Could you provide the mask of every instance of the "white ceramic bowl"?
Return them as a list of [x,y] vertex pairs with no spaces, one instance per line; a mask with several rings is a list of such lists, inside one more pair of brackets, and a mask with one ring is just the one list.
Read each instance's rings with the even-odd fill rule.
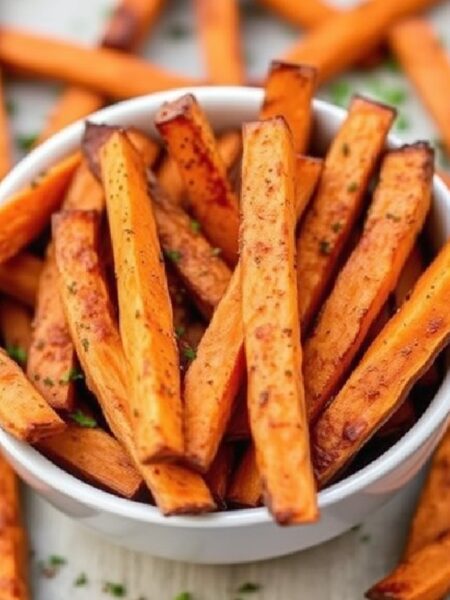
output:
[[[321,518],[317,524],[284,529],[274,524],[265,507],[203,516],[165,518],[154,507],[119,498],[80,481],[53,464],[31,447],[14,439],[0,429],[0,446],[21,477],[40,494],[61,511],[123,546],[165,558],[200,563],[239,563],[284,555],[328,540],[357,524],[386,501],[415,475],[430,455],[444,430],[450,408],[450,377],[448,373],[429,407],[414,427],[393,447],[362,470],[321,492],[319,497]],[[240,126],[242,122],[256,118],[262,98],[262,91],[254,88],[191,88],[207,112],[215,128],[220,129]],[[35,150],[14,169],[0,185],[0,203],[8,197],[77,146],[83,131],[83,123],[78,123],[69,127]],[[161,103],[175,98],[187,90],[176,90],[130,100],[100,111],[91,117],[91,121],[137,126],[155,135],[153,118]],[[434,202],[430,223],[431,238],[437,249],[450,234],[450,193],[437,176],[434,181]],[[315,118],[314,145],[323,152],[345,116],[345,111],[317,100],[314,106]],[[400,145],[397,139],[390,138],[390,146]]]

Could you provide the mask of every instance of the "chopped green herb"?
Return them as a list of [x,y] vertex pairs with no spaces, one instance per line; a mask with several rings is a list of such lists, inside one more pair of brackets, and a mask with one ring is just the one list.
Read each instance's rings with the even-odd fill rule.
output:
[[85,573],[82,573],[75,579],[74,584],[75,587],[79,587],[86,586],[88,583],[88,579]]
[[89,340],[85,338],[84,337],[81,341],[81,343],[83,347],[83,349],[87,352],[89,348]]
[[190,222],[190,226],[191,230],[195,233],[199,233],[201,229],[201,224],[197,220],[191,219]]
[[399,63],[396,58],[392,55],[389,55],[386,59],[383,64],[384,67],[391,72],[396,73],[400,72],[401,71],[401,67]]
[[173,23],[167,30],[167,35],[171,38],[177,40],[185,39],[190,36],[191,32],[189,28],[185,24],[181,23]]
[[350,154],[350,147],[348,143],[343,143],[342,148],[342,154],[346,157],[348,157]]
[[79,408],[75,412],[70,414],[70,418],[81,427],[90,428],[96,428],[97,424],[96,420],[92,417],[83,413]]
[[181,593],[177,595],[174,599],[175,600],[195,600],[190,592],[181,592]]
[[53,387],[54,385],[54,381],[48,376],[43,379],[43,384],[49,387]]
[[395,128],[396,130],[401,132],[403,131],[407,131],[410,127],[410,121],[405,115],[399,114],[395,122]]
[[221,248],[215,247],[216,248],[212,248],[211,253],[214,256],[219,256],[221,253]]
[[192,361],[196,358],[197,354],[196,350],[193,348],[189,346],[188,346],[184,348],[183,349],[183,354],[185,358],[191,361]]
[[39,561],[39,566],[40,574],[48,578],[52,578],[56,576],[59,572],[61,568],[67,564],[67,560],[60,556],[56,555],[52,555],[45,561]]
[[186,329],[184,326],[179,326],[175,327],[175,333],[178,338],[182,337],[185,333]]
[[164,253],[167,258],[174,263],[178,263],[182,256],[180,251],[176,250],[164,249]]
[[331,225],[332,232],[338,233],[342,228],[342,224],[338,222],[336,222]]
[[23,367],[27,361],[27,353],[25,349],[19,346],[15,345],[7,345],[5,349],[8,355],[16,362]]
[[329,93],[331,102],[339,106],[345,107],[346,106],[351,95],[351,86],[347,81],[343,80],[339,80],[330,85],[329,89]]
[[119,597],[121,598],[126,596],[127,590],[124,584],[118,583],[109,582],[105,582],[103,588],[103,592],[109,594],[114,597]]
[[347,192],[352,193],[356,192],[358,189],[358,185],[356,182],[352,182],[348,185],[347,190]]
[[251,582],[247,582],[243,584],[238,588],[237,592],[241,594],[252,593],[259,591],[261,589],[261,585],[256,583]]
[[60,382],[63,383],[67,383],[78,380],[83,380],[84,376],[82,372],[78,369],[74,367],[73,367],[61,378]]
[[20,149],[25,152],[26,152],[30,151],[35,144],[38,138],[38,134],[25,134],[17,136],[17,144]]
[[331,249],[330,242],[324,239],[319,242],[319,249],[321,254],[324,255],[329,255],[331,251]]
[[386,218],[395,222],[400,222],[401,220],[402,219],[398,216],[392,213],[386,213]]

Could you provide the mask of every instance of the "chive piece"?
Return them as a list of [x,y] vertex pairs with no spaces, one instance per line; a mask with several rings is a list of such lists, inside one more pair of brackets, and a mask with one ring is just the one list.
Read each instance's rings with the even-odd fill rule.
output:
[[85,379],[83,374],[80,370],[74,367],[72,367],[68,372],[64,374],[60,381],[60,383],[68,383],[74,381],[81,380]]
[[103,588],[103,592],[108,594],[114,597],[119,597],[121,598],[126,596],[127,592],[125,585],[120,583],[109,582],[105,582]]
[[345,107],[349,100],[351,93],[351,89],[350,85],[347,81],[343,80],[339,80],[330,85],[329,90],[330,98],[333,103],[339,106]]
[[196,350],[190,346],[186,346],[188,347],[183,348],[183,353],[184,357],[190,361],[192,361],[196,358],[197,354]]
[[164,249],[164,253],[167,258],[175,264],[179,262],[182,256],[180,251],[176,250],[166,249]]
[[260,590],[261,589],[261,585],[253,582],[246,582],[239,587],[237,591],[238,593],[243,594],[250,593],[254,593]]
[[198,233],[199,233],[201,229],[201,225],[200,222],[194,219],[191,219],[190,222],[190,227],[193,232],[197,234]]
[[23,134],[17,136],[17,144],[20,149],[25,152],[26,152],[30,151],[35,144],[38,138],[38,134]]
[[76,587],[80,587],[85,586],[88,584],[88,579],[85,573],[81,573],[75,580],[73,585]]
[[17,363],[21,366],[25,365],[27,361],[27,353],[25,349],[17,345],[7,345],[5,349],[7,354]]
[[175,600],[194,600],[192,594],[189,592],[181,592],[181,593],[177,595],[174,599]]
[[77,424],[82,427],[87,428],[93,428],[97,427],[97,421],[92,417],[83,413],[79,408],[75,412],[70,414],[70,418]]
[[395,122],[395,129],[400,132],[409,130],[410,128],[410,121],[405,115],[399,114]]
[[47,578],[52,578],[56,576],[59,572],[61,568],[67,564],[67,560],[59,555],[50,555],[46,561],[39,561],[39,568],[41,575]]
[[184,326],[178,326],[176,327],[175,328],[175,333],[177,338],[178,338],[182,337],[185,333],[186,329]]

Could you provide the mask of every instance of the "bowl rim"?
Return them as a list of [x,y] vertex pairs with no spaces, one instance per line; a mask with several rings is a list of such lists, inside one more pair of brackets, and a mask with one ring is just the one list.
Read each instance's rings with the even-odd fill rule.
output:
[[[80,480],[52,462],[31,446],[14,438],[0,428],[0,446],[24,472],[30,473],[34,480],[83,505],[133,520],[170,527],[197,528],[240,527],[273,522],[266,507],[219,512],[203,515],[165,517],[156,507],[119,497]],[[319,493],[319,508],[324,509],[366,488],[388,474],[416,451],[448,418],[450,410],[450,373],[447,372],[436,394],[425,411],[413,427],[390,448],[360,470]],[[89,115],[88,119],[97,122],[119,121],[124,115],[145,110],[151,111],[164,102],[186,93],[193,93],[207,109],[215,104],[237,105],[241,103],[260,105],[264,93],[262,88],[230,86],[179,88],[126,100]],[[33,174],[42,170],[42,164],[48,163],[51,155],[57,160],[70,152],[81,134],[85,118],[64,129],[35,149],[16,165],[0,184],[0,202],[33,178]],[[348,111],[324,101],[314,99],[314,113],[341,122]],[[439,177],[435,175],[432,187],[450,211],[450,192]],[[389,147],[398,147],[404,143],[394,135],[390,134],[388,140]]]

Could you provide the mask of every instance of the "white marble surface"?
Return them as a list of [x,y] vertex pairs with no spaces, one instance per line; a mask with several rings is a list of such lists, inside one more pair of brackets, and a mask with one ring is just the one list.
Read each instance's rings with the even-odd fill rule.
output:
[[[250,580],[261,585],[261,592],[248,596],[258,600],[290,600],[296,598],[309,598],[313,600],[350,600],[362,597],[363,591],[393,565],[401,549],[409,517],[413,508],[418,482],[416,482],[368,520],[359,529],[312,550],[289,557],[257,564],[227,567],[204,567],[169,562],[130,552],[111,545],[71,522],[28,490],[25,494],[27,519],[31,535],[33,595],[34,600],[99,599],[107,597],[101,589],[104,581],[125,583],[129,600],[173,600],[179,592],[190,591],[194,600],[233,600],[237,598],[236,587]],[[112,1],[104,0],[0,0],[0,21],[88,43],[95,41]],[[194,27],[189,0],[167,0],[168,9],[145,49],[145,55],[160,64],[194,74],[202,74],[201,59],[194,37]],[[243,25],[246,54],[250,76],[261,75],[271,57],[277,56],[298,34],[293,28],[263,13],[247,17]],[[60,87],[23,81],[8,81],[7,92],[12,110],[13,129],[16,136],[35,134],[42,125]],[[411,94],[400,109],[409,123],[407,130],[399,133],[407,140],[437,137],[434,128],[417,100]],[[373,93],[380,80],[389,87],[411,89],[399,75],[383,70],[375,73],[354,75],[348,78],[353,90]],[[53,579],[41,576],[38,562],[53,554],[65,557],[68,562]],[[448,0],[432,14],[434,23],[449,47],[450,4]],[[88,585],[74,588],[74,580],[83,572],[87,575]],[[175,40],[170,32],[181,25],[186,34]],[[326,97],[334,94],[331,87],[320,93]],[[342,0],[336,4],[351,5],[353,0]]]

